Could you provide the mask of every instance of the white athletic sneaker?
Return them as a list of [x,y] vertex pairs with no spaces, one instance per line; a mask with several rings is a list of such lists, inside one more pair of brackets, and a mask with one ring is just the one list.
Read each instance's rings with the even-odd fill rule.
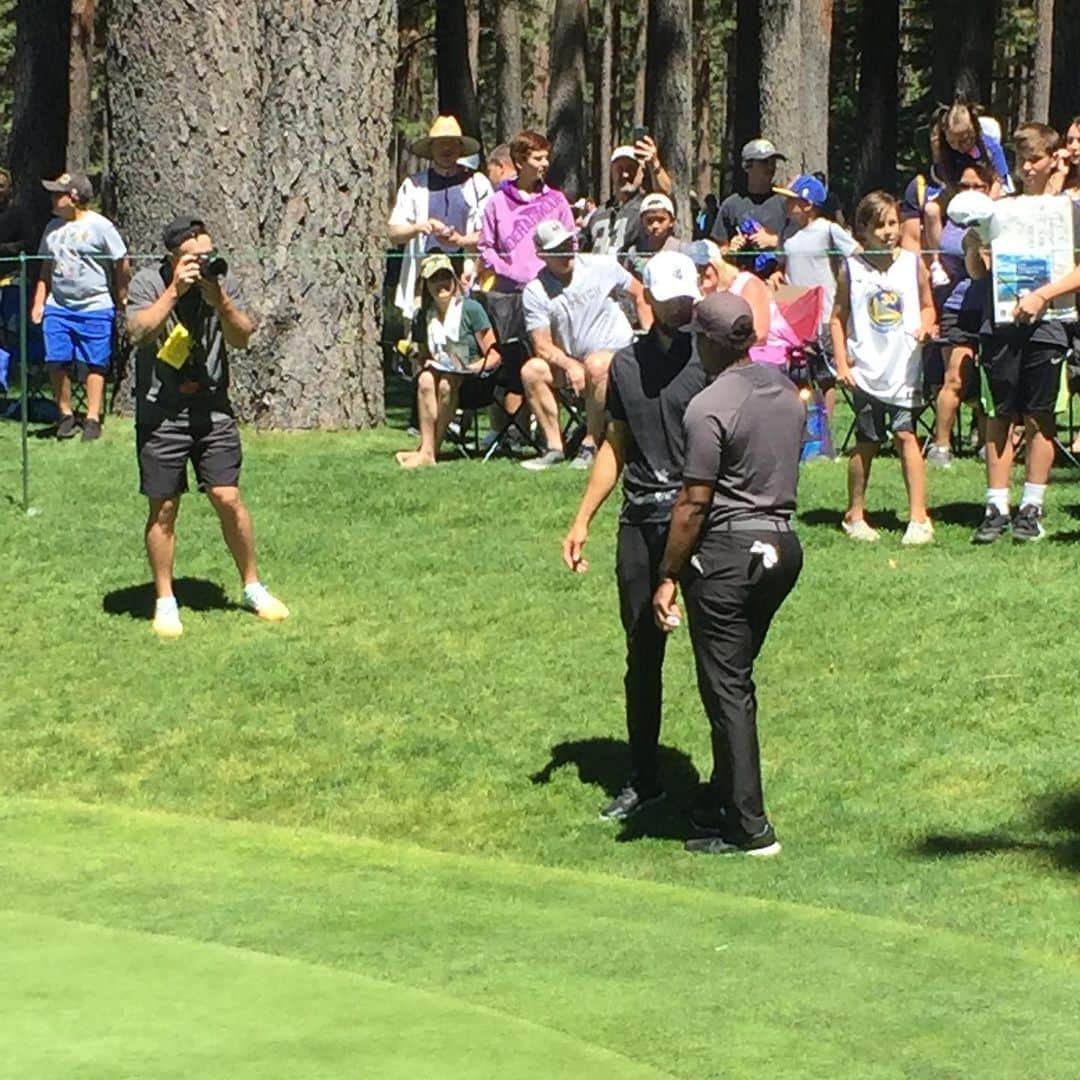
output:
[[880,534],[863,519],[852,521],[844,519],[842,523],[842,528],[845,534],[853,540],[865,542],[874,542],[880,539]]
[[153,631],[160,637],[166,639],[178,638],[183,632],[183,627],[179,616],[178,607],[174,604],[165,606],[158,604],[156,608],[152,626]]
[[907,527],[901,543],[908,546],[917,546],[932,543],[934,536],[934,531],[931,523],[928,519],[922,522],[910,521]]
[[936,467],[942,469],[950,469],[953,464],[953,455],[951,449],[946,446],[940,446],[935,444],[931,446],[927,452],[926,461],[929,466]]

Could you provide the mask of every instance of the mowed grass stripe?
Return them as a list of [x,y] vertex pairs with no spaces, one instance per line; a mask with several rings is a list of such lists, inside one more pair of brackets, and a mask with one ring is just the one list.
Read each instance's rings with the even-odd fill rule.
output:
[[19,800],[3,803],[0,851],[6,869],[0,907],[272,953],[432,991],[529,1020],[680,1077],[930,1076],[1066,1077],[1080,1051],[1074,1012],[1080,973],[1076,963],[995,946],[924,928],[687,888],[638,883],[575,871],[556,871],[300,831]]
[[496,1075],[507,1080],[529,1080],[541,1074],[601,1079],[617,1075],[639,1080],[661,1080],[666,1074],[536,1025],[434,994],[277,956],[25,914],[0,912],[0,938],[4,943],[4,973],[0,999],[6,1023],[0,1031],[0,1055],[12,1074],[43,1080],[122,1080],[149,1077],[159,1080],[197,1076],[203,1080],[340,1080],[361,1076],[378,1080],[413,1080],[421,1076],[455,1080]]

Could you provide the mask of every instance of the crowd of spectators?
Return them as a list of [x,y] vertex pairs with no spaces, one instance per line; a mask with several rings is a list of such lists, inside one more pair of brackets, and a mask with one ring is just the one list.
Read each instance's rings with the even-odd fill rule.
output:
[[[1016,540],[1038,539],[1057,433],[1054,410],[1072,332],[1061,320],[1045,318],[1040,300],[1054,285],[1046,281],[1006,324],[991,308],[992,257],[987,231],[975,221],[948,216],[955,196],[974,193],[992,200],[1064,193],[1080,206],[1080,121],[1063,138],[1046,124],[1023,124],[1008,142],[1016,163],[1011,169],[999,125],[959,98],[932,116],[928,164],[901,193],[869,192],[857,203],[850,230],[823,173],[787,171],[784,152],[763,136],[741,147],[741,183],[725,197],[692,198],[691,228],[681,233],[678,198],[652,138],[644,131],[610,151],[611,198],[603,206],[584,195],[572,205],[547,183],[550,147],[543,135],[525,130],[490,154],[485,175],[461,163],[478,148],[452,118],[440,117],[412,151],[432,164],[402,184],[390,221],[391,239],[409,244],[404,255],[412,267],[449,255],[463,293],[477,304],[461,347],[453,346],[459,373],[439,373],[440,399],[423,373],[437,368],[431,312],[417,322],[416,271],[402,272],[397,304],[412,326],[407,342],[421,402],[421,448],[398,455],[402,465],[433,464],[463,382],[485,376],[501,387],[493,428],[511,414],[524,415],[537,452],[521,462],[535,472],[561,464],[590,468],[609,420],[608,369],[616,352],[650,328],[652,312],[642,281],[649,260],[662,251],[689,255],[697,269],[699,294],[728,290],[750,304],[757,340],[750,356],[758,362],[795,366],[785,306],[811,291],[820,297],[815,322],[800,344],[799,370],[830,423],[839,390],[856,414],[844,532],[854,540],[875,542],[880,534],[866,518],[864,504],[871,463],[884,440],[894,440],[907,486],[909,521],[903,542],[918,545],[934,539],[926,504],[926,465],[947,469],[967,433],[957,431],[961,403],[972,406],[972,450],[986,459],[986,515],[973,540],[990,543],[1010,529]],[[575,454],[568,453],[559,407],[577,402],[586,417]],[[1022,444],[1027,478],[1015,515],[1008,500],[1009,469]],[[920,436],[920,417],[931,404],[935,408],[928,438]],[[431,419],[436,398],[444,403],[436,426]]]

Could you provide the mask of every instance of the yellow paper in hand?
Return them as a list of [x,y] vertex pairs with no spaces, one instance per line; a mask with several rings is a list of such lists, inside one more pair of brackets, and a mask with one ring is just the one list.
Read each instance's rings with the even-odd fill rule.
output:
[[192,346],[192,339],[188,330],[181,324],[177,324],[173,329],[164,343],[158,351],[157,358],[178,370],[182,368],[190,355]]

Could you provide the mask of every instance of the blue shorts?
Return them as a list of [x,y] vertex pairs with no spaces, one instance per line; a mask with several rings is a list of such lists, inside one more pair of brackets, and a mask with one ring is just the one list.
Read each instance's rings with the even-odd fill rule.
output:
[[65,364],[79,363],[89,369],[103,370],[108,367],[112,350],[112,337],[115,313],[113,309],[82,311],[45,306],[43,323],[46,362]]

